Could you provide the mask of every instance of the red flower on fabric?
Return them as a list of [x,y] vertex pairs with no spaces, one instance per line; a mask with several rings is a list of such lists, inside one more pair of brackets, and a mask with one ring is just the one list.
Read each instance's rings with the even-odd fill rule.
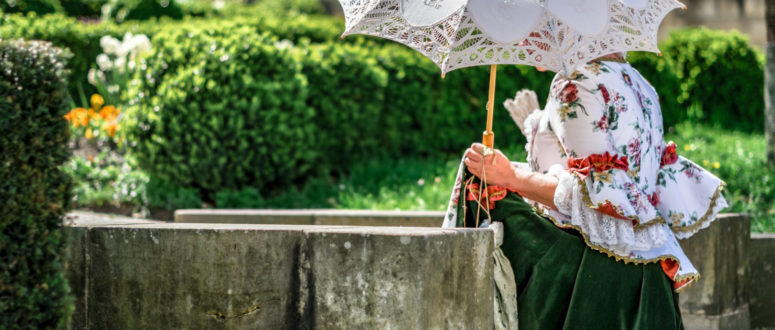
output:
[[616,218],[624,220],[631,220],[627,218],[618,213],[616,209],[610,202],[606,202],[596,208],[597,211]]
[[659,203],[659,197],[657,193],[658,192],[654,192],[653,194],[648,196],[648,198],[651,204],[655,206]]
[[[503,187],[499,186],[492,185],[488,185],[486,190],[480,193],[480,185],[477,183],[472,183],[467,186],[467,191],[466,200],[471,201],[476,201],[478,198],[481,204],[485,204],[489,201],[488,207],[490,210],[495,208],[495,202],[501,200],[505,198],[509,191],[509,190]],[[479,198],[481,193],[481,200]]]
[[607,89],[604,85],[600,84],[599,87],[599,89],[603,97],[605,103],[608,104],[610,101],[610,95]]
[[574,84],[570,81],[568,81],[567,85],[560,91],[559,98],[561,102],[566,103],[570,103],[576,101],[578,98],[578,90],[575,84]]
[[678,158],[676,150],[678,148],[674,142],[670,141],[666,146],[663,152],[660,163],[660,167],[667,165],[670,165],[676,163]]
[[625,82],[628,86],[632,86],[632,82],[630,77],[626,72],[625,74],[623,71],[622,76]]
[[609,127],[607,116],[608,115],[603,115],[600,120],[596,122],[596,127],[599,129],[604,131],[608,129]]
[[596,172],[603,172],[612,169],[628,170],[629,166],[627,157],[623,157],[607,152],[603,154],[593,154],[585,158],[581,158],[581,159],[570,156],[567,161],[568,170],[573,173],[576,173],[585,179],[589,174],[593,168]]

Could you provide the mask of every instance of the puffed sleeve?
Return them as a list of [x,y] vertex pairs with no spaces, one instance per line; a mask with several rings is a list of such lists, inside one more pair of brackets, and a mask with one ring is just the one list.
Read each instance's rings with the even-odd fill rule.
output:
[[565,216],[559,225],[574,227],[580,230],[590,245],[625,256],[634,250],[646,250],[663,244],[666,239],[666,224],[659,211],[651,202],[650,195],[640,189],[630,176],[630,162],[627,155],[619,154],[608,126],[614,124],[608,117],[602,93],[598,84],[582,76],[554,82],[546,109],[550,124],[567,156],[567,163],[553,166],[548,174],[558,176],[559,182],[553,198],[559,213]]

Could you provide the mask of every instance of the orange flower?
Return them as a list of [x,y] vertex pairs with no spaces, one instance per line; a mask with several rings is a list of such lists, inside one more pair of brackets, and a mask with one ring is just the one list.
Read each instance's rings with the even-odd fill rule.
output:
[[65,115],[65,119],[69,121],[74,128],[78,128],[80,126],[88,126],[88,118],[86,109],[82,108],[76,108],[71,110],[68,114]]
[[117,129],[117,124],[114,122],[108,122],[104,124],[102,128],[103,128],[111,138],[114,137],[115,133]]
[[112,121],[116,119],[120,113],[118,109],[111,105],[107,105],[109,106],[104,106],[100,111],[100,116],[103,120],[108,121]]
[[90,104],[92,109],[98,110],[104,105],[104,101],[103,97],[98,94],[93,94],[90,100]]
[[92,129],[91,128],[87,128],[85,135],[86,138],[88,139],[92,139],[93,137]]

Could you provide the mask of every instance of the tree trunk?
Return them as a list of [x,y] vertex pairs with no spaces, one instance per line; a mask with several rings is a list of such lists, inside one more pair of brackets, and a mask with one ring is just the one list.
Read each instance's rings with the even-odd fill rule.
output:
[[765,89],[764,93],[765,99],[765,132],[767,148],[767,160],[770,165],[775,165],[775,0],[766,0],[766,11],[767,43],[766,52],[767,60],[765,70]]

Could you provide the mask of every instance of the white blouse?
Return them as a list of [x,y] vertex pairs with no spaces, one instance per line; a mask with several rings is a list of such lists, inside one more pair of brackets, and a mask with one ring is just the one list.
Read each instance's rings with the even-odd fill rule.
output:
[[559,227],[574,228],[581,232],[588,246],[624,262],[643,263],[662,261],[665,272],[674,280],[677,291],[700,276],[676,240],[687,238],[707,226],[727,204],[721,193],[724,183],[712,174],[690,161],[676,154],[676,145],[664,142],[662,119],[657,92],[630,64],[608,61],[593,61],[567,78],[559,74],[553,79],[550,95],[545,110],[535,110],[525,121],[529,170],[556,176],[559,180],[554,199],[558,212],[536,202],[528,201],[538,211],[549,218]]

